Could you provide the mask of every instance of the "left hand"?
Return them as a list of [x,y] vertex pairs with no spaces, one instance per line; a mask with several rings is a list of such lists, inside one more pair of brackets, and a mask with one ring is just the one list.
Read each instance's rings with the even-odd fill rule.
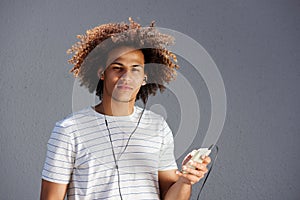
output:
[[[180,176],[180,178],[179,180],[184,182],[184,183],[192,185],[200,181],[208,171],[207,166],[211,161],[210,157],[208,156],[203,156],[200,158],[204,161],[202,163],[190,161],[191,156],[187,156],[184,160],[182,164],[182,171],[184,171],[188,173],[183,173],[177,170],[176,173],[176,174]],[[194,169],[190,168],[187,164],[188,163],[194,167],[196,168]]]

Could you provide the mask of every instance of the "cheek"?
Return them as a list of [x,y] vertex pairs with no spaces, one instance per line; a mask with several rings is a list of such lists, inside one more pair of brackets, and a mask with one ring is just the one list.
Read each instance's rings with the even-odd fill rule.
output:
[[143,82],[143,78],[140,77],[134,80],[134,84],[138,87],[140,87],[141,86]]
[[134,76],[134,81],[138,83],[141,83],[143,80],[145,75],[143,74],[145,73],[139,73],[135,75]]
[[105,76],[104,82],[106,85],[106,87],[110,88],[114,88],[117,83],[119,79],[120,78],[107,76],[106,78]]

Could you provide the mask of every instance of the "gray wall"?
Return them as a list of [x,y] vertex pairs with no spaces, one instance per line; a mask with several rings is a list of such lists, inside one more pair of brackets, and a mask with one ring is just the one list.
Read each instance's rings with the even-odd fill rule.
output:
[[[221,136],[218,142],[220,153],[214,169],[202,194],[202,199],[300,199],[300,175],[299,147],[300,137],[300,100],[299,90],[300,76],[300,2],[289,0],[238,1],[230,0],[223,1],[211,0],[189,1],[131,1],[127,0],[119,1],[17,1],[1,0],[0,7],[1,46],[0,53],[1,64],[0,87],[1,100],[0,169],[0,199],[38,199],[40,188],[40,176],[46,152],[46,144],[55,122],[72,112],[72,90],[74,79],[67,71],[72,67],[65,62],[69,58],[65,52],[76,40],[75,36],[99,24],[118,21],[126,21],[130,15],[144,25],[155,19],[158,26],[179,31],[195,39],[208,51],[218,66],[225,84],[228,101],[226,122]],[[176,117],[167,119],[171,127],[176,129]],[[202,141],[196,141],[194,147]],[[193,199],[196,193],[194,189]]]

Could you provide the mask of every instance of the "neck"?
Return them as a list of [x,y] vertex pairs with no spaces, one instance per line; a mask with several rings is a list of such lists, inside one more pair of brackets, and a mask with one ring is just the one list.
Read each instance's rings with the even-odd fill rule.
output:
[[132,114],[134,110],[134,100],[127,102],[121,102],[110,99],[109,100],[103,99],[101,103],[96,106],[95,105],[95,110],[100,113],[111,116],[127,116]]

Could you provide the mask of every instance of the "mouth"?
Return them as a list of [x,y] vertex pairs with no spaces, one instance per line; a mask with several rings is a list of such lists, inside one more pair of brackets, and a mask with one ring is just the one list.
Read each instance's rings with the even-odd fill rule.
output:
[[132,90],[133,88],[127,85],[117,85],[117,89],[124,90]]

